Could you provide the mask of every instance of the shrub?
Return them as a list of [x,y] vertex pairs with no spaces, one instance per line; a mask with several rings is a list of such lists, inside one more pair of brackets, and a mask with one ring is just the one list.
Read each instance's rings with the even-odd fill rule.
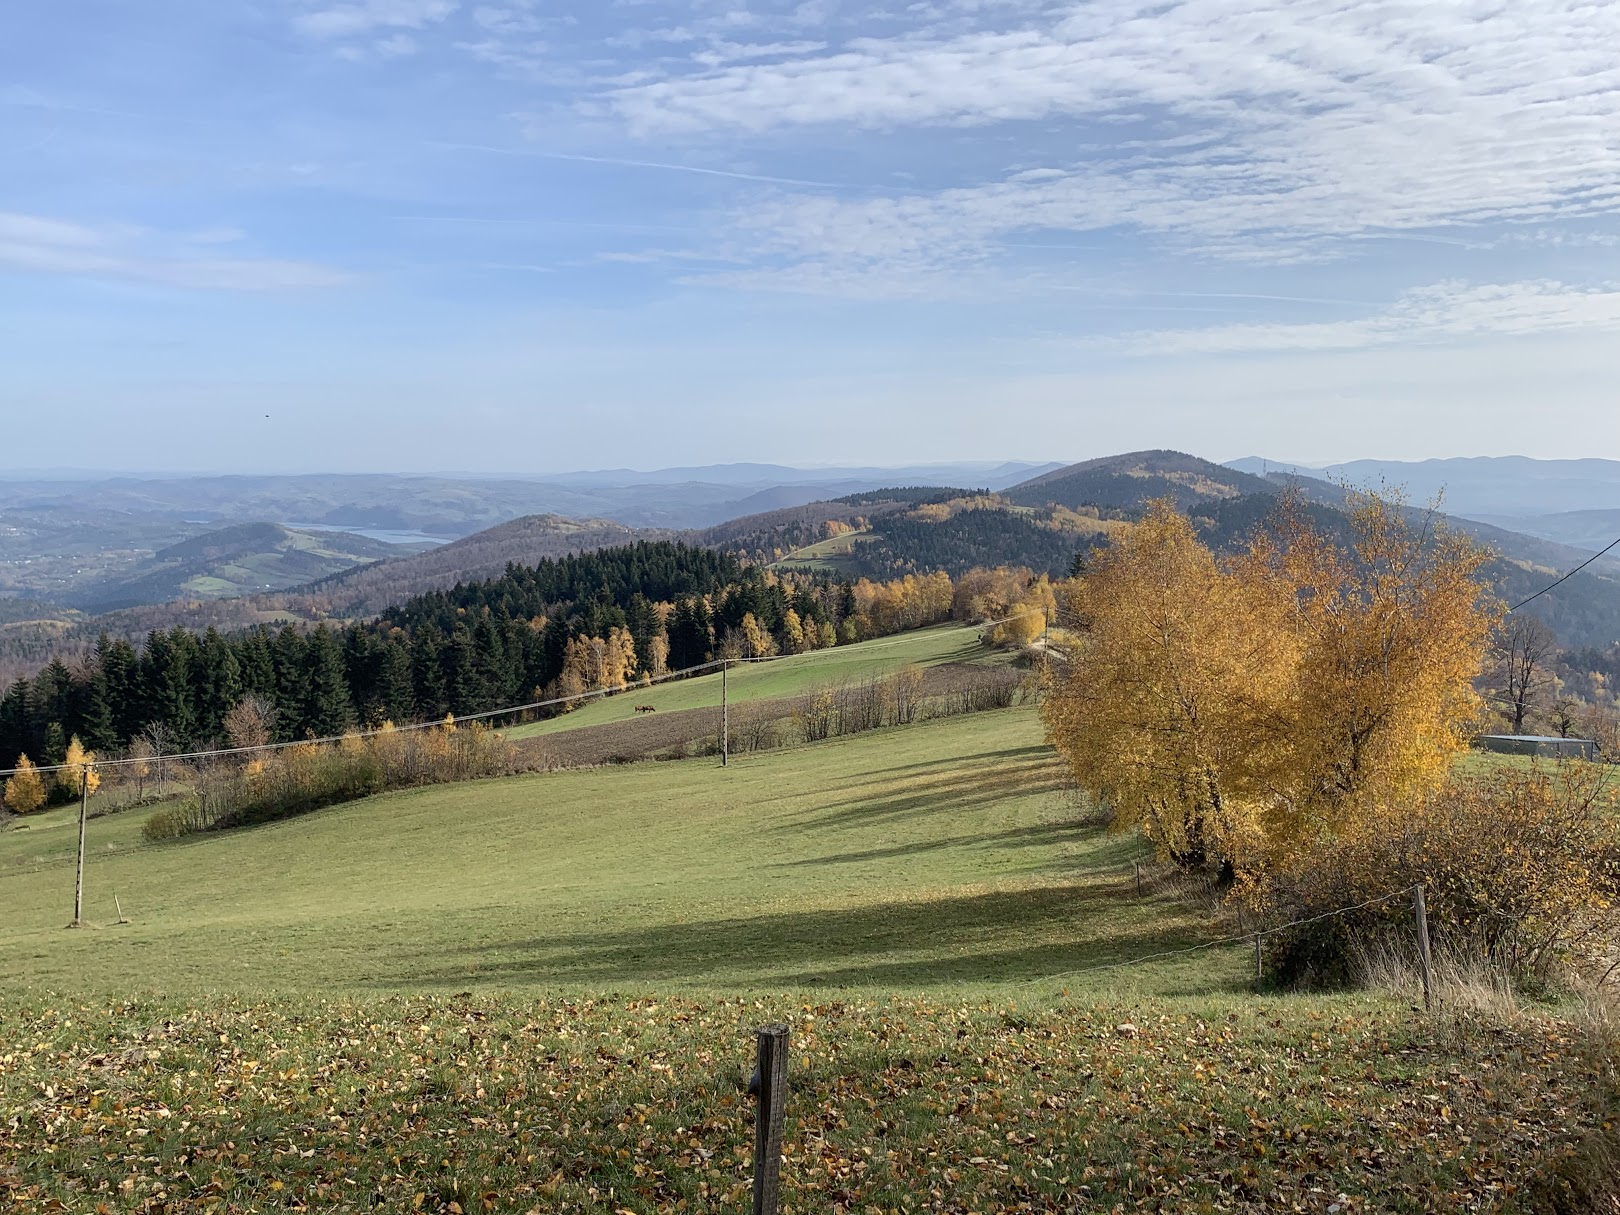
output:
[[142,828],[142,835],[148,842],[159,842],[179,838],[201,828],[198,799],[194,796],[188,796],[161,807],[148,817]]
[[506,773],[513,769],[513,752],[501,737],[478,724],[464,729],[447,720],[442,726],[404,733],[389,727],[370,737],[352,735],[334,745],[300,744],[254,758],[243,764],[225,764],[197,773],[194,800],[153,814],[145,829],[148,839],[165,839],[204,830],[257,824],[294,816],[393,789]]
[[[1386,810],[1370,816],[1355,829],[1296,854],[1248,892],[1280,920],[1308,918],[1422,883],[1436,950],[1458,958],[1479,960],[1519,978],[1547,983],[1571,966],[1579,970],[1609,956],[1620,939],[1620,812],[1614,783],[1602,765],[1565,762],[1553,769],[1503,770],[1484,777],[1457,777],[1409,810]],[[1270,937],[1273,972],[1288,982],[1343,983],[1355,977],[1355,954],[1384,940],[1411,941],[1411,900],[1403,896],[1355,915],[1331,918]]]

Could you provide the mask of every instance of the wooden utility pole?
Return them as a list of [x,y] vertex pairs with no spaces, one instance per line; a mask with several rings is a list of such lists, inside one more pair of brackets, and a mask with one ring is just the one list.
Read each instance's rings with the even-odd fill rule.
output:
[[82,913],[88,794],[89,790],[88,779],[89,767],[87,763],[81,770],[81,804],[80,809],[74,917],[72,923],[73,928],[82,926]]
[[756,1030],[758,1099],[754,1164],[753,1215],[778,1215],[780,1199],[780,1174],[785,1124],[785,1105],[789,1049],[789,1031],[785,1024],[776,1024]]
[[729,748],[729,716],[727,686],[727,676],[729,665],[729,660],[722,660],[722,714],[721,747],[722,767],[728,766]]
[[1433,1001],[1432,984],[1432,955],[1423,885],[1419,884],[1414,889],[1414,909],[1418,941],[1425,1010],[1431,1010]]

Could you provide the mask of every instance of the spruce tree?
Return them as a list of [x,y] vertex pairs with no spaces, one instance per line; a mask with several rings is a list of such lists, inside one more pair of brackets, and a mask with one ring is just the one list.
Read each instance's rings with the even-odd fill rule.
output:
[[382,717],[400,724],[415,720],[417,715],[410,649],[400,637],[391,636],[383,648],[377,692],[377,707]]
[[416,718],[425,720],[442,718],[449,710],[448,694],[440,651],[444,643],[443,636],[436,628],[428,627],[417,633],[411,644],[412,677],[415,689]]
[[278,632],[271,648],[275,678],[274,700],[279,710],[277,718],[277,741],[289,741],[306,736],[308,727],[303,718],[307,698],[306,642],[295,627],[288,623]]
[[348,687],[345,679],[342,654],[328,627],[322,623],[308,638],[305,648],[305,698],[302,707],[300,725],[304,732],[318,738],[336,736],[348,729],[354,721]]
[[268,630],[262,624],[236,643],[235,649],[240,677],[245,694],[253,694],[268,702],[274,702],[278,693],[275,664]]
[[8,769],[16,766],[17,758],[28,749],[30,718],[29,710],[30,694],[30,681],[19,677],[8,689],[0,701],[0,768]]
[[105,684],[108,701],[112,714],[116,745],[125,745],[136,736],[145,724],[139,655],[127,640],[112,640],[103,632],[97,642],[97,664]]
[[41,767],[55,767],[63,764],[67,751],[67,735],[61,722],[53,720],[46,725],[41,752]]
[[487,695],[478,667],[476,650],[471,635],[463,624],[458,626],[450,638],[443,656],[445,678],[450,700],[450,711],[459,717],[491,707],[486,703]]
[[168,731],[175,747],[184,748],[190,745],[195,726],[189,657],[183,631],[178,629],[169,633],[154,631],[149,634],[141,660],[145,723],[160,722]]
[[93,751],[104,752],[116,749],[120,741],[109,694],[108,681],[98,665],[81,684],[77,715],[80,730],[87,746]]
[[203,638],[199,652],[197,711],[197,732],[200,739],[215,740],[224,739],[225,719],[244,694],[238,661],[232,648],[224,642],[216,628],[210,626]]

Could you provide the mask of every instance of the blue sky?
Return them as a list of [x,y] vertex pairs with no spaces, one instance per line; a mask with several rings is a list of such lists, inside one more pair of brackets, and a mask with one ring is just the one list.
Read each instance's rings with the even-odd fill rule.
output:
[[533,471],[746,460],[861,463],[990,458],[1075,459],[1143,446],[1317,461],[1469,454],[1620,455],[1620,6],[1551,1],[1346,4],[1328,0],[1095,1],[928,0],[884,6],[824,0],[565,3],[560,0],[153,0],[145,4],[16,0],[0,20],[0,467]]

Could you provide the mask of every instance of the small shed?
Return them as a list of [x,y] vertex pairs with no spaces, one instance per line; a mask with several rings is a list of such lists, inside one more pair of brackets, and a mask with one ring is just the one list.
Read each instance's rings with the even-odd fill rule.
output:
[[1484,735],[1474,738],[1474,746],[1479,749],[1504,754],[1525,755],[1556,758],[1571,758],[1594,761],[1599,758],[1598,744],[1593,740],[1549,735]]

